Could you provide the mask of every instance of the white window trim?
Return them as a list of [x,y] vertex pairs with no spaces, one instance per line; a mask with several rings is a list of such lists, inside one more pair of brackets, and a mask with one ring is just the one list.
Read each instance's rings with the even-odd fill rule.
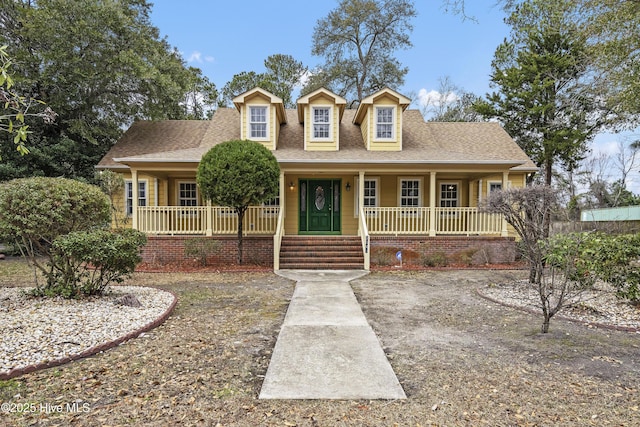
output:
[[[270,140],[270,104],[251,104],[247,105],[246,112],[247,115],[246,120],[247,120],[246,131],[247,139],[254,141],[266,141]],[[253,123],[251,120],[251,109],[257,107],[266,109],[265,116],[266,124],[266,128],[265,137],[251,137],[251,124]]]
[[[357,218],[359,217],[359,199],[360,201],[359,192],[359,177],[354,177],[354,185],[355,189],[354,194],[354,217]],[[380,207],[380,177],[365,177],[363,181],[376,181],[375,207]]]
[[[398,177],[397,192],[397,206],[402,209],[401,216],[414,216],[419,215],[421,211],[419,208],[423,208],[424,182],[424,178],[419,176],[402,176]],[[409,207],[410,206],[402,206],[402,181],[418,181],[418,205]],[[410,209],[419,209],[415,212],[411,212]]]
[[491,181],[487,181],[486,193],[487,197],[490,195],[491,191],[491,186],[494,185],[498,184],[502,186],[502,181],[497,180],[493,180]]
[[[129,185],[133,186],[133,179],[125,179],[124,198],[124,204],[125,216],[128,218],[132,217],[132,213],[129,213],[127,204],[128,196],[128,190],[127,186]],[[143,199],[145,200],[146,206],[149,206],[149,187],[147,179],[139,179],[137,184],[144,184],[145,188],[145,196]],[[140,206],[139,201],[137,206]],[[141,199],[141,197],[138,198]],[[132,205],[133,208],[133,202]]]
[[[461,186],[461,181],[440,181],[437,185],[437,207],[441,209],[455,209],[460,208]],[[456,185],[456,208],[446,207],[441,207],[442,197],[442,185]],[[455,212],[450,212],[446,213],[444,212],[440,212],[441,216],[445,215],[454,216],[458,214]]]
[[[311,120],[310,139],[312,141],[333,141],[333,114],[334,114],[333,110],[333,106],[329,105],[313,105],[310,112],[311,116]],[[314,117],[315,119],[314,110],[317,109],[329,109],[329,120],[328,124],[329,126],[328,137],[314,137],[314,128],[315,124]]]
[[[502,185],[504,183],[500,180],[490,180],[492,181],[487,181],[486,193],[487,197],[490,193],[491,191],[491,185],[494,184],[498,184]],[[511,188],[512,184],[512,181],[508,180],[510,181],[507,181],[507,189]]]
[[[175,186],[176,184],[176,206],[188,209],[191,208],[200,206],[200,201],[199,189],[197,185],[195,180],[177,180]],[[180,184],[196,184],[196,206],[181,206],[180,203],[181,198],[180,197]],[[197,213],[189,214],[185,212],[181,211],[179,216],[193,216]]]
[[[396,141],[397,127],[397,107],[392,105],[381,105],[374,107],[374,119],[373,140],[383,142],[392,141]],[[391,109],[392,113],[392,119],[391,123],[392,127],[392,137],[386,138],[378,137],[378,109]]]

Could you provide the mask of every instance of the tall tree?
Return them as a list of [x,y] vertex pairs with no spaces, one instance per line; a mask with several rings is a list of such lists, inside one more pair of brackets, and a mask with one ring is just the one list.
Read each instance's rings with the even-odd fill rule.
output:
[[600,105],[597,95],[598,86],[594,85],[585,39],[579,31],[574,19],[573,0],[530,0],[520,4],[506,21],[512,26],[511,38],[498,47],[492,65],[491,83],[499,90],[488,95],[486,101],[477,103],[477,110],[486,117],[499,119],[510,134],[543,171],[546,185],[551,186],[553,166],[558,163],[571,171],[588,151],[588,143],[608,120],[604,105]]
[[266,73],[270,78],[274,87],[274,94],[280,97],[285,105],[285,108],[295,108],[295,102],[292,98],[295,87],[300,85],[303,78],[306,74],[308,69],[301,61],[297,61],[292,55],[275,54],[268,57],[264,62]]
[[229,105],[234,97],[254,88],[259,87],[268,91],[281,98],[286,108],[294,108],[293,92],[296,86],[300,85],[303,78],[306,74],[308,70],[301,61],[297,61],[293,56],[282,54],[274,54],[265,59],[264,64],[266,71],[262,73],[257,73],[254,71],[246,72],[242,72],[233,76],[232,80],[225,85],[222,92],[221,106],[225,106]]
[[[575,14],[573,18],[579,30],[588,42],[588,51],[593,60],[594,72],[604,84],[606,91],[597,95],[603,99],[607,99],[616,120],[611,123],[617,127],[637,127],[640,123],[640,97],[636,96],[640,89],[640,81],[637,77],[640,73],[640,0],[574,0]],[[473,16],[469,15],[466,8],[468,2],[464,0],[440,0],[444,10],[461,16],[463,20],[476,20]],[[526,0],[498,0],[497,2],[507,14],[511,14],[528,1]]]
[[591,53],[595,59],[597,73],[602,79],[607,81],[608,97],[621,117],[622,121],[629,126],[638,126],[640,122],[640,78],[640,24],[640,0],[622,0],[618,1],[600,0],[581,0],[582,29],[590,38]]
[[22,0],[8,1],[4,0],[0,17],[0,44],[5,43],[15,55],[15,87],[25,96],[39,99],[47,103],[58,115],[55,125],[32,126],[32,154],[27,165],[20,164],[14,153],[1,152],[15,167],[8,172],[16,174],[83,177],[89,180],[93,178],[93,167],[128,125],[135,119],[147,119],[184,118],[185,110],[182,104],[195,76],[186,67],[179,54],[160,38],[158,29],[152,26],[149,19],[150,5],[146,0],[120,0],[104,1],[82,0]]
[[446,76],[439,79],[439,86],[437,90],[426,94],[425,99],[421,107],[421,111],[428,121],[449,122],[467,122],[482,121],[482,117],[473,107],[476,102],[480,101],[480,97],[459,87],[453,83],[449,77]]
[[188,70],[191,74],[188,80],[187,90],[184,96],[183,106],[185,110],[184,114],[187,119],[197,120],[210,119],[214,111],[214,107],[217,103],[219,94],[215,84],[209,81],[207,77],[202,75],[202,71],[199,68],[189,67]]
[[[365,96],[386,86],[396,89],[403,84],[408,69],[400,64],[392,55],[398,49],[405,49],[412,46],[409,35],[413,28],[410,20],[417,15],[412,0],[341,0],[337,8],[331,11],[328,16],[319,20],[314,29],[312,47],[312,55],[325,57],[325,63],[319,68],[325,77],[317,80],[332,82],[332,90],[349,99],[359,101]],[[316,89],[307,85],[306,92]]]
[[43,102],[32,98],[28,98],[12,91],[13,82],[13,78],[11,74],[11,67],[12,61],[7,51],[7,45],[0,46],[0,131],[6,132],[12,136],[14,145],[17,152],[23,155],[28,153],[29,151],[26,145],[27,141],[27,136],[30,132],[27,122],[27,118],[34,117],[38,117],[51,124],[55,118],[55,114],[50,107],[45,107]]

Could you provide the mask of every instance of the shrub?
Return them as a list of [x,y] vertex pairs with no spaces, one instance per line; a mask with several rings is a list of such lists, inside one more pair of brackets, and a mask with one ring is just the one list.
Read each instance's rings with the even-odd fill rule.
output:
[[55,238],[52,248],[52,271],[46,287],[37,287],[33,294],[47,296],[59,295],[68,298],[74,298],[93,295],[100,295],[110,283],[121,283],[134,271],[137,264],[141,261],[140,250],[146,242],[146,235],[136,230],[128,229],[120,229],[115,231],[103,230],[79,231]]
[[18,179],[0,184],[0,239],[18,246],[23,253],[29,257],[31,262],[46,274],[44,267],[37,262],[36,257],[42,255],[50,258],[50,247],[56,237],[75,231],[86,230],[106,226],[110,219],[110,205],[107,197],[98,187],[70,179],[37,177]]
[[207,266],[207,257],[220,251],[221,247],[221,243],[219,241],[211,239],[189,239],[185,241],[184,248],[184,252],[186,257],[194,257],[199,260],[200,264],[203,266]]
[[[559,235],[549,240],[546,259],[547,263],[552,266],[565,264],[564,273],[568,278],[585,286],[590,286],[594,280],[599,279],[609,283],[615,287],[618,296],[634,304],[640,304],[640,266],[638,262],[640,258],[640,234],[613,235],[597,232],[592,233],[569,233],[565,235]],[[567,262],[571,257],[576,258],[571,262]]]
[[430,254],[425,254],[423,258],[423,265],[430,267],[443,267],[448,265],[449,261],[447,255],[441,251],[437,251]]
[[382,266],[389,266],[398,264],[399,262],[396,257],[396,254],[398,250],[397,248],[389,247],[375,247],[371,249],[371,263],[375,265]]

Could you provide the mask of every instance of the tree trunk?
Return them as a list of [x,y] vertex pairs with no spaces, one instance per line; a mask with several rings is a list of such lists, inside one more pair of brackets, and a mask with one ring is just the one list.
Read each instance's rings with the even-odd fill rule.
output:
[[242,208],[235,208],[238,216],[238,230],[237,234],[238,244],[238,255],[237,260],[239,265],[241,265],[243,261],[243,220],[246,209],[246,207]]
[[545,312],[544,320],[542,326],[541,332],[544,333],[548,333],[549,330],[550,318]]

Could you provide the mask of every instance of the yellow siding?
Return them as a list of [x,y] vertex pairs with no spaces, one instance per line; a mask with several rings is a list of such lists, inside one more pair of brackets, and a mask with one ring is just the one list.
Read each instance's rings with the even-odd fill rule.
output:
[[[373,151],[402,151],[402,109],[398,104],[396,99],[390,96],[386,95],[376,100],[372,105],[367,106],[366,114],[361,124],[361,133],[367,149]],[[394,125],[395,129],[395,134],[393,139],[375,140],[376,118],[376,107],[395,107],[394,115],[395,121]]]
[[[312,151],[335,151],[339,149],[339,108],[334,104],[334,99],[323,94],[313,99],[305,108],[304,115],[304,138],[305,150]],[[312,111],[313,107],[331,107],[332,114],[330,127],[331,133],[330,139],[326,140],[313,140],[313,118]]]
[[[131,218],[125,216],[125,196],[126,186],[125,188],[113,195],[113,203],[116,209],[115,217],[112,216],[112,226],[123,226],[129,228],[131,227]],[[154,206],[156,198],[155,178],[149,175],[138,173],[138,181],[145,181],[147,184],[147,206]],[[131,172],[121,174],[126,181],[131,181]],[[160,196],[160,184],[159,186],[158,197]],[[162,200],[159,197],[159,202]]]
[[[368,113],[367,112],[367,117],[363,120],[360,126],[360,129],[365,146],[368,151],[370,148],[370,141],[369,137],[370,133],[370,128],[368,118],[370,114]],[[368,112],[370,109],[369,107]]]
[[[280,202],[285,204],[285,216],[284,221],[285,235],[297,235],[299,227],[298,208],[299,203],[298,198],[299,191],[298,182],[300,175],[289,175],[287,174],[285,178],[285,200]],[[289,186],[292,181],[295,187],[292,191]]]
[[[260,94],[255,94],[251,99],[247,100],[245,104],[241,106],[241,139],[253,140],[260,143],[270,150],[275,150],[276,146],[276,142],[279,134],[279,123],[277,122],[276,105],[270,104],[270,100]],[[268,107],[267,127],[268,137],[266,140],[260,139],[251,139],[250,136],[248,127],[249,123],[249,118],[250,106],[264,106]]]

